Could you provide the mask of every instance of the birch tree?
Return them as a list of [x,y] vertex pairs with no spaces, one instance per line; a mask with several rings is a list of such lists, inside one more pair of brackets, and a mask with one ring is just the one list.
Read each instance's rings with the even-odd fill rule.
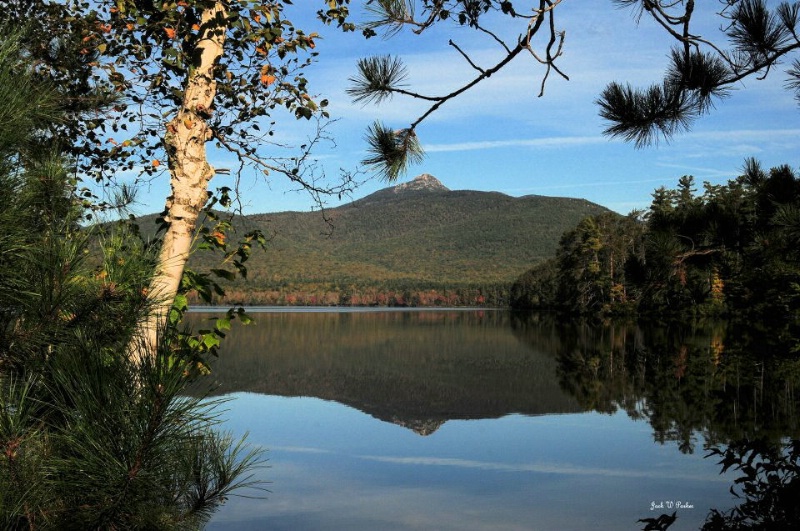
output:
[[[161,218],[163,233],[158,265],[148,292],[154,310],[140,326],[129,354],[138,359],[155,350],[156,338],[187,279],[186,262],[198,244],[225,250],[226,259],[239,270],[259,235],[243,235],[238,242],[229,243],[224,222],[210,228],[199,221],[201,213],[212,205],[229,206],[232,194],[229,187],[212,185],[217,170],[209,163],[208,147],[235,155],[239,172],[248,167],[263,175],[285,177],[318,198],[347,191],[353,184],[348,173],[332,181],[309,166],[312,149],[324,135],[327,100],[312,97],[304,71],[315,60],[318,35],[298,28],[285,16],[290,0],[12,0],[0,17],[33,19],[36,37],[29,45],[38,73],[64,89],[65,101],[76,106],[73,120],[51,131],[52,138],[64,139],[83,176],[114,186],[121,171],[139,172],[144,180],[168,177],[171,186]],[[427,95],[405,88],[403,63],[397,58],[368,58],[358,63],[350,95],[358,101],[381,101],[396,95],[429,101],[428,110],[407,127],[393,128],[377,122],[368,131],[369,155],[364,163],[391,181],[423,154],[415,132],[423,121],[445,104],[525,55],[544,67],[540,92],[551,73],[566,76],[556,65],[565,37],[555,24],[554,13],[561,0],[537,0],[513,3],[505,0],[371,0],[364,2],[369,21],[358,27],[351,20],[348,0],[320,0],[313,9],[317,18],[335,31],[361,31],[366,38],[384,32],[389,35],[407,28],[417,34],[442,25],[468,26],[496,47],[498,60],[490,65],[480,65],[458,43],[448,40],[455,56],[469,64],[475,75],[444,95]],[[285,156],[277,125],[282,113],[315,124],[310,141]],[[115,93],[118,99],[102,113],[88,114],[79,107],[83,93]],[[215,270],[227,279],[230,271]]]
[[[178,295],[188,258],[198,242],[227,250],[226,258],[239,267],[257,235],[247,235],[235,248],[240,254],[229,251],[226,231],[203,228],[198,237],[199,216],[210,200],[227,207],[230,202],[229,187],[221,187],[214,199],[210,184],[217,172],[209,162],[208,145],[231,152],[239,159],[239,171],[248,165],[263,175],[283,175],[318,198],[325,194],[340,193],[351,185],[347,178],[329,185],[306,167],[311,145],[300,146],[291,157],[269,156],[265,151],[280,151],[273,130],[281,110],[298,119],[325,120],[325,101],[315,101],[309,94],[303,71],[313,61],[316,35],[295,27],[284,15],[285,1],[237,0],[119,0],[91,2],[68,2],[67,13],[82,24],[78,55],[87,57],[93,83],[107,86],[121,97],[111,112],[86,119],[74,148],[83,172],[103,183],[113,182],[119,170],[140,171],[145,179],[168,175],[171,189],[161,216],[163,233],[158,264],[148,294],[154,307],[132,340],[131,356],[138,359],[154,351],[157,338]],[[346,21],[348,0],[326,0],[317,14],[325,22],[350,31],[354,27]],[[319,140],[319,129],[309,144]]]

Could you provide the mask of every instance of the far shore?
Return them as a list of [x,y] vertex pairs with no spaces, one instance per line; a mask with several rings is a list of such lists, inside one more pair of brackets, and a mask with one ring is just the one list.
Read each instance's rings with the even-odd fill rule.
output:
[[[504,307],[462,306],[454,307],[432,306],[308,306],[242,306],[248,313],[289,313],[300,312],[315,313],[332,312],[343,313],[350,312],[355,313],[378,312],[405,312],[428,311],[504,311],[509,309]],[[216,313],[225,312],[232,306],[190,306],[189,313]]]

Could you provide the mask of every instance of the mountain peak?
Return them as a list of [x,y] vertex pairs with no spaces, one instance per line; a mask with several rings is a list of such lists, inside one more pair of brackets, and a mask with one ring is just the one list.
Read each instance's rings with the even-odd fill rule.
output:
[[393,187],[392,190],[395,193],[401,193],[411,191],[450,191],[439,180],[430,174],[425,173],[416,177],[410,181]]

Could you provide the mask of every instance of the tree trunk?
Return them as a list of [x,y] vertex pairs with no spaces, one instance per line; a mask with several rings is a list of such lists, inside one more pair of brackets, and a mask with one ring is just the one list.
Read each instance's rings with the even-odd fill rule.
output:
[[208,185],[215,172],[207,160],[205,144],[213,136],[206,120],[212,108],[216,90],[214,67],[222,55],[226,31],[226,11],[221,1],[202,13],[201,29],[204,33],[197,45],[194,60],[195,67],[189,70],[182,105],[175,117],[167,124],[164,142],[167,154],[171,181],[171,194],[166,201],[164,218],[167,227],[154,276],[151,282],[148,297],[152,303],[151,312],[138,326],[129,349],[130,357],[137,361],[156,353],[159,333],[163,329],[179,288],[185,265],[189,257],[197,226],[197,219],[208,198]]

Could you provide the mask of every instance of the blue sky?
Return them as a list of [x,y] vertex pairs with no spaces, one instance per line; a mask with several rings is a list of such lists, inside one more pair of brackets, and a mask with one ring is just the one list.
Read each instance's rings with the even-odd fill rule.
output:
[[[698,119],[690,132],[645,149],[602,136],[604,124],[595,101],[602,89],[613,80],[644,86],[661,79],[672,43],[660,28],[644,17],[638,25],[630,11],[617,9],[610,0],[564,0],[557,8],[557,25],[566,32],[564,52],[558,63],[570,81],[551,75],[543,97],[537,97],[544,68],[531,57],[521,56],[504,70],[456,100],[447,103],[416,130],[427,152],[424,162],[412,167],[402,182],[422,173],[432,174],[450,188],[495,191],[514,196],[531,194],[585,198],[621,213],[648,206],[654,189],[661,186],[674,187],[680,175],[694,175],[697,182],[724,183],[738,174],[746,157],[756,157],[767,167],[786,163],[797,169],[800,143],[800,107],[784,88],[786,64],[763,81],[752,78],[741,84],[708,115]],[[409,71],[408,85],[418,91],[435,94],[448,93],[473,77],[474,72],[447,42],[451,38],[483,66],[490,66],[500,58],[501,51],[492,41],[473,31],[443,24],[418,37],[406,31],[390,39],[364,39],[358,34],[345,34],[314,24],[312,14],[323,3],[317,0],[298,0],[289,15],[296,26],[322,34],[317,43],[318,61],[307,71],[312,93],[329,100],[332,117],[338,120],[328,128],[337,145],[318,149],[318,166],[333,181],[341,167],[352,172],[365,155],[364,131],[376,118],[395,128],[404,127],[419,116],[423,108],[418,102],[397,97],[379,106],[353,104],[344,92],[361,56],[392,53],[402,57]],[[313,201],[277,175],[266,182],[262,176],[241,180],[240,189],[246,213],[313,209]],[[717,35],[721,20],[713,14],[720,3],[708,0],[698,3],[697,30],[705,36]],[[279,117],[276,140],[300,144],[310,132],[290,116]],[[143,191],[140,213],[160,210],[167,183],[159,181]],[[327,205],[333,207],[389,185],[383,181],[371,178],[346,198],[331,197]],[[236,167],[232,160],[215,153],[211,162],[218,167]],[[504,18],[495,29],[514,35],[519,32]],[[218,177],[211,186],[231,185],[230,178]]]

